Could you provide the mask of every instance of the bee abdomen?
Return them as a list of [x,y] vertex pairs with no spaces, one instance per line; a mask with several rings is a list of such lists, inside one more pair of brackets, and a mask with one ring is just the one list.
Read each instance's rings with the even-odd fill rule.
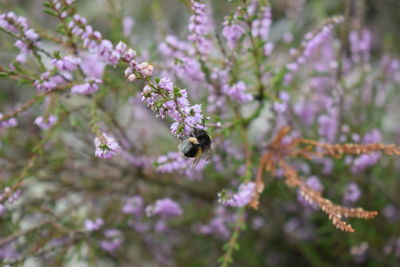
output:
[[196,156],[198,152],[200,147],[198,145],[194,145],[189,149],[188,150],[188,151],[184,153],[184,156],[192,158]]

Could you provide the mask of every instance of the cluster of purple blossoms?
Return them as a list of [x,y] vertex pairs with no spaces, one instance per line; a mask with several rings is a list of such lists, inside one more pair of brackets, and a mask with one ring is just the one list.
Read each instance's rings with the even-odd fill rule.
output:
[[280,93],[279,91],[279,98],[280,102],[275,102],[273,105],[273,109],[278,113],[282,113],[286,111],[288,106],[288,103],[290,99],[290,95],[285,91],[281,91]]
[[124,239],[121,231],[120,231],[116,229],[107,229],[103,231],[104,239],[100,241],[100,247],[104,250],[110,253],[111,253],[117,250],[122,244]]
[[209,54],[212,47],[212,43],[210,39],[209,39],[212,34],[213,28],[212,30],[212,25],[209,14],[207,14],[207,8],[206,4],[204,4],[202,0],[191,0],[191,7],[194,14],[191,16],[189,24],[189,30],[191,33],[187,38],[194,43],[196,47],[199,54],[205,57]]
[[133,196],[133,197],[126,199],[122,208],[122,212],[126,214],[132,214],[137,216],[141,216],[143,212],[143,200],[141,196]]
[[32,48],[38,40],[39,36],[33,29],[28,26],[27,19],[21,16],[17,16],[14,12],[8,12],[6,13],[0,13],[0,27],[9,32],[15,35],[19,39],[15,42],[15,46],[20,50],[20,54],[16,58],[18,62],[26,62],[26,56],[30,53]]
[[178,152],[169,152],[168,154],[159,157],[156,162],[157,168],[157,172],[162,173],[184,173],[187,178],[194,180],[198,180],[202,178],[202,171],[207,163],[204,161],[200,161],[197,166],[193,169],[190,167],[194,164],[191,159],[184,157]]
[[37,117],[34,122],[37,126],[43,130],[47,130],[54,125],[57,121],[57,117],[55,115],[51,115],[47,117],[48,118],[41,116]]
[[214,213],[214,217],[208,222],[204,224],[199,225],[195,228],[200,234],[209,235],[214,235],[214,234],[223,238],[223,239],[227,239],[230,235],[230,231],[229,226],[231,224],[235,221],[235,216],[231,215],[228,211],[226,207],[220,205],[215,208]]
[[3,114],[0,113],[0,129],[10,128],[11,127],[15,127],[17,124],[17,120],[15,118],[11,118],[6,120],[2,120]]
[[142,93],[142,101],[146,103],[159,117],[164,118],[166,114],[172,118],[174,122],[171,126],[171,131],[173,135],[180,136],[184,135],[188,136],[192,132],[194,128],[203,128],[203,116],[202,114],[201,105],[195,105],[191,106],[188,100],[188,94],[186,89],[181,89],[174,87],[172,82],[167,78],[163,78],[158,81],[156,88],[152,88],[149,84],[145,86]]
[[329,142],[333,143],[335,140],[338,127],[338,122],[337,113],[335,109],[331,109],[330,114],[323,114],[318,117],[318,121],[319,127],[318,131],[321,137],[322,137],[328,142]]
[[243,207],[249,203],[253,197],[255,192],[256,186],[254,182],[250,182],[246,183],[242,183],[239,187],[238,192],[234,194],[227,192],[220,192],[218,195],[218,202],[226,206],[239,207]]
[[166,41],[159,45],[159,50],[166,58],[170,59],[168,66],[172,71],[170,71],[184,81],[189,82],[204,82],[205,76],[201,69],[199,62],[194,58],[195,52],[192,45],[188,42],[178,40],[175,36],[167,36]]
[[254,37],[257,37],[264,41],[268,40],[269,33],[272,22],[272,15],[270,6],[262,6],[260,12],[261,10],[262,14],[260,18],[253,21],[251,27],[251,32]]
[[183,212],[179,204],[171,199],[169,198],[164,198],[166,199],[161,199],[156,201],[153,205],[150,205],[146,207],[146,212],[147,216],[151,217],[152,216],[158,215],[164,218],[169,218],[177,216],[182,216]]
[[370,52],[372,43],[372,39],[371,32],[367,29],[362,29],[364,30],[356,31],[351,31],[349,35],[349,38],[352,55],[352,60],[355,62],[360,62],[360,60],[363,60],[364,62],[368,62],[370,58]]
[[105,159],[109,159],[113,157],[118,151],[120,148],[119,144],[118,144],[114,138],[103,132],[101,137],[96,137],[94,141],[96,149],[95,152],[95,156],[101,158]]
[[34,84],[35,87],[38,92],[49,92],[53,90],[59,86],[65,83],[65,81],[61,76],[55,75],[57,76],[52,76],[50,72],[46,71],[47,72],[42,73],[40,77],[40,79],[35,81]]
[[227,85],[223,86],[222,91],[233,100],[241,104],[251,101],[253,98],[252,94],[246,93],[247,87],[246,89],[246,84],[242,81],[240,81],[235,84],[231,86]]
[[147,77],[151,76],[152,72],[152,66],[147,63],[147,65],[143,63],[137,64],[133,59],[136,55],[135,51],[131,49],[127,49],[126,43],[120,42],[114,47],[111,41],[102,38],[102,36],[100,32],[93,30],[92,26],[87,24],[87,19],[83,17],[78,14],[74,14],[73,19],[69,22],[68,26],[71,30],[72,34],[76,35],[82,39],[83,45],[86,48],[93,54],[97,56],[104,62],[112,66],[115,66],[122,60],[129,63],[131,67],[135,69],[139,64],[139,68],[137,71],[141,72],[143,69],[143,77]]
[[238,40],[242,37],[245,31],[241,25],[227,21],[224,21],[223,26],[222,35],[226,38],[228,47],[231,49],[235,48],[237,45]]
[[[379,152],[375,152],[375,153],[364,154],[357,157],[353,160],[352,165],[352,169],[351,169],[353,173],[359,173],[361,172],[370,166],[372,166],[376,164],[379,160],[381,158],[381,154]],[[380,131],[377,129],[375,129],[370,132],[365,134],[365,135],[362,141],[366,144],[371,143],[376,143],[380,142],[382,138],[381,135]]]
[[94,220],[93,221],[88,219],[84,222],[85,229],[88,231],[94,231],[98,230],[103,226],[104,222],[101,218],[98,218]]
[[68,55],[62,58],[56,58],[52,59],[52,65],[53,65],[61,72],[72,72],[77,69],[77,68],[82,62],[82,60],[80,58]]
[[[318,47],[319,47],[328,40],[332,33],[334,26],[343,22],[343,17],[337,16],[332,18],[330,23],[326,24],[316,31],[312,32],[308,32],[305,36],[303,41],[302,41],[300,54],[297,54],[296,58],[291,62],[286,65],[288,72],[285,77],[286,83],[290,82],[293,73],[299,69],[300,65],[304,64],[307,60],[309,58],[314,54]],[[297,50],[290,51],[294,54],[296,54]]]
[[351,183],[346,186],[345,191],[343,197],[343,202],[346,203],[353,203],[357,201],[360,197],[361,195],[361,191],[359,187],[356,183]]
[[71,88],[71,92],[76,94],[89,95],[94,93],[98,91],[99,90],[99,86],[102,82],[102,80],[94,78],[86,78],[85,81],[85,83],[81,84],[75,85]]

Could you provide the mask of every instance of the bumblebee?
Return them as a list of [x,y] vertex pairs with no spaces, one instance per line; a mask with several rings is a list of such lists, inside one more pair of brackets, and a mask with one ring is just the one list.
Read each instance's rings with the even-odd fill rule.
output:
[[201,159],[210,160],[212,156],[211,145],[211,138],[205,130],[195,128],[193,132],[190,137],[186,139],[179,144],[178,148],[179,152],[185,156],[190,158],[194,158],[192,169],[195,168]]

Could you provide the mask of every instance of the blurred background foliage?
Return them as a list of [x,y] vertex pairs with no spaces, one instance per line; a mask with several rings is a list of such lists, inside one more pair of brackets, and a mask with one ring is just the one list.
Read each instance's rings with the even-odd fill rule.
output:
[[[399,218],[400,198],[400,182],[398,172],[398,159],[384,158],[376,165],[359,174],[352,174],[342,161],[335,164],[332,174],[323,174],[319,165],[312,166],[312,173],[321,177],[326,189],[325,195],[339,204],[342,200],[343,188],[350,178],[361,186],[362,195],[357,205],[382,212],[388,206],[394,207],[395,212],[391,219],[382,215],[370,221],[356,220],[351,221],[357,232],[351,234],[337,231],[322,212],[301,211],[304,207],[295,201],[297,193],[288,190],[285,184],[278,179],[269,178],[262,200],[263,209],[255,211],[249,211],[248,230],[243,232],[240,238],[240,250],[235,253],[233,266],[350,266],[357,263],[367,266],[400,266],[400,244],[397,244],[397,253],[384,254],[385,247],[391,242],[400,238]],[[368,27],[373,33],[373,58],[378,59],[383,56],[383,51],[397,56],[400,51],[400,0],[341,1],[299,0],[272,0],[272,5],[274,26],[272,39],[280,39],[287,31],[293,33],[294,43],[299,44],[304,34],[312,29],[327,17],[338,14],[345,14],[346,10],[355,5],[359,5],[358,11],[363,14],[353,14],[354,9],[350,8],[349,14],[358,18],[353,27]],[[122,20],[126,15],[134,18],[135,23],[130,40],[138,51],[147,51],[152,62],[159,57],[157,46],[167,35],[171,34],[183,37],[187,32],[187,25],[190,14],[189,1],[180,0],[79,0],[78,5],[79,13],[89,18],[91,24],[108,38],[114,41],[127,40],[122,34]],[[174,249],[174,260],[181,266],[214,266],[217,258],[221,255],[221,250],[224,240],[207,236],[195,235],[192,230],[191,221],[200,217],[208,218],[211,212],[202,210],[204,206],[201,202],[184,203],[187,221],[177,221],[180,240],[176,240],[177,245]],[[57,23],[55,19],[43,14],[43,1],[21,0],[0,0],[0,10],[13,10],[29,19],[33,27],[44,31],[53,30]],[[30,91],[9,81],[2,80],[0,94],[0,111],[10,110],[19,101],[31,97]],[[40,139],[37,129],[23,122],[25,129],[17,130],[8,142],[29,147]],[[213,9],[213,14],[219,33],[225,15],[230,14],[238,0],[215,0],[211,2]],[[4,63],[16,56],[8,51],[15,51],[10,40],[3,35],[0,39],[0,63]],[[137,249],[135,236],[126,235],[125,239],[132,242],[132,247],[128,248],[136,257],[143,259],[142,263],[156,266],[144,250]],[[383,140],[387,143],[400,143],[398,126],[400,121],[390,120],[392,130],[388,132]],[[202,198],[208,203],[217,193],[207,191],[207,181],[192,181],[191,187],[204,187]],[[107,185],[107,181],[97,181],[84,186],[93,190],[100,190]],[[368,243],[368,252],[357,258],[357,253],[350,253],[361,247],[364,241]],[[56,173],[61,164],[57,165],[57,153],[53,151],[54,160],[51,164],[52,173]],[[17,151],[9,150],[3,153],[16,154],[15,158],[27,158],[28,154],[21,154],[23,149]],[[118,266],[128,266],[117,255],[109,260]],[[17,131],[31,131],[34,138],[28,139],[26,135]],[[158,240],[160,242],[178,237],[171,235]],[[105,194],[103,201],[108,205],[114,205],[106,201],[109,196]],[[365,133],[369,127],[359,129],[359,133]],[[158,191],[174,189],[160,187]],[[262,220],[262,225],[259,229],[256,223]],[[142,266],[140,262],[133,266]],[[164,147],[166,152],[171,147]],[[16,166],[22,164],[16,161]]]

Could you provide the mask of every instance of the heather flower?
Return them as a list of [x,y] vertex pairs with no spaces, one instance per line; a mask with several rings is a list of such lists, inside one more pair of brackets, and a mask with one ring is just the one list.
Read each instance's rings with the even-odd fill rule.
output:
[[270,56],[274,48],[274,44],[270,42],[266,43],[263,47],[263,54],[266,56]]
[[275,102],[273,105],[274,110],[279,113],[283,113],[284,112],[287,110],[287,106],[290,99],[290,97],[288,93],[284,91],[281,91],[279,94],[279,100],[280,98],[281,102]]
[[364,29],[360,31],[351,31],[349,35],[349,38],[352,55],[352,58],[354,62],[358,62],[362,59],[366,61],[369,60],[372,40],[371,33],[368,29]]
[[365,261],[367,256],[367,252],[369,247],[369,243],[366,241],[363,242],[357,246],[352,246],[350,250],[350,252],[354,259],[357,263],[361,263]]
[[153,72],[154,67],[150,64],[147,62],[141,62],[137,67],[137,71],[144,77],[151,77]]
[[0,129],[10,128],[11,127],[15,127],[17,124],[17,120],[15,118],[5,119],[7,120],[2,120],[3,114],[0,113]]
[[58,78],[55,76],[51,76],[50,72],[43,72],[45,73],[41,74],[40,79],[35,81],[34,84],[35,88],[40,92],[47,92],[51,91],[61,84],[63,84],[62,83],[59,78]]
[[122,244],[123,242],[123,237],[122,232],[116,229],[108,229],[103,232],[104,236],[106,239],[100,241],[100,247],[104,250],[111,253],[118,249]]
[[98,79],[102,79],[105,67],[105,63],[99,59],[96,55],[92,54],[85,54],[80,57],[82,58],[80,66],[86,77],[90,77]]
[[99,229],[103,226],[104,222],[101,218],[97,218],[97,219],[93,221],[88,219],[84,222],[85,229],[88,231],[95,231]]
[[251,94],[247,93],[246,92],[246,85],[244,82],[240,81],[239,82],[229,87],[230,86],[224,86],[223,89],[224,93],[234,100],[241,104],[251,101],[253,98]]
[[237,193],[233,194],[225,192],[224,191],[218,194],[218,202],[219,202],[226,206],[241,207],[243,207],[249,203],[253,197],[253,195],[255,191],[255,183],[251,182],[247,182],[249,183],[243,183],[240,185]]
[[152,205],[146,207],[146,212],[147,216],[151,217],[152,216],[159,215],[163,217],[170,218],[168,217],[180,216],[184,213],[179,205],[179,204],[172,200],[168,198],[158,200]]
[[123,35],[127,37],[129,37],[129,36],[131,33],[135,24],[135,19],[129,16],[125,16],[123,19],[122,23],[123,31]]
[[251,32],[254,37],[258,37],[263,40],[266,41],[268,38],[271,25],[272,21],[272,15],[270,6],[262,6],[261,11],[262,15],[259,19],[255,19],[252,23],[252,27]]
[[351,183],[346,186],[344,195],[343,196],[343,202],[346,203],[353,203],[357,201],[360,197],[361,196],[361,192],[360,189],[356,183]]
[[225,21],[224,23],[224,27],[222,33],[222,34],[227,40],[228,47],[232,49],[236,47],[238,41],[243,34],[244,32],[244,30],[240,25],[236,24],[229,24],[228,21]]
[[105,159],[109,159],[111,158],[119,151],[120,147],[119,145],[114,138],[105,133],[103,133],[101,138],[97,137],[96,137],[94,141],[96,149],[95,152],[95,156],[101,158]]
[[52,59],[52,64],[60,71],[72,72],[77,69],[78,65],[81,64],[82,60],[79,58],[72,56],[65,56],[64,58],[56,59]]
[[329,23],[324,25],[316,31],[306,33],[301,45],[301,50],[299,54],[295,58],[295,59],[287,64],[286,67],[289,72],[285,76],[286,84],[290,82],[292,78],[292,74],[298,70],[300,65],[304,64],[317,50],[320,47],[329,40],[335,25],[339,24],[343,22],[343,17],[339,16],[332,18]]
[[207,8],[206,4],[204,4],[202,0],[191,0],[191,7],[194,14],[190,18],[190,20],[188,28],[191,33],[187,38],[194,43],[199,54],[203,56],[207,56],[210,52],[212,45],[212,41],[207,37],[212,34],[212,29],[210,20],[210,16],[207,13]]
[[4,205],[0,204],[0,217],[2,217],[6,212],[6,207],[5,209]]
[[94,93],[99,90],[99,84],[103,83],[102,82],[102,80],[94,78],[86,78],[85,81],[85,83],[76,85],[71,88],[71,92],[77,94],[89,95]]
[[198,232],[202,234],[215,234],[218,236],[223,237],[221,238],[226,239],[228,238],[230,234],[230,230],[228,226],[235,220],[234,216],[228,213],[227,209],[223,206],[217,206],[214,211],[214,216],[208,223],[199,225],[198,228]]
[[53,115],[51,115],[46,118],[47,117],[40,116],[35,119],[34,123],[43,130],[47,130],[57,122],[57,117]]
[[16,57],[18,62],[26,62],[26,56],[31,52],[31,47],[35,45],[39,39],[39,35],[31,28],[29,28],[26,18],[19,16],[12,12],[8,12],[6,13],[0,13],[0,28],[12,33],[18,37],[19,39],[15,42],[15,46],[20,50],[20,54]]
[[142,197],[138,196],[133,196],[135,197],[128,198],[125,202],[122,208],[122,212],[128,214],[133,214],[137,216],[140,216],[142,213],[144,208],[143,207],[143,201]]
[[161,78],[159,82],[158,83],[158,87],[162,89],[167,91],[168,92],[172,92],[173,90],[173,84],[170,80],[169,78]]
[[335,141],[336,135],[338,128],[338,123],[337,118],[334,114],[326,115],[328,114],[323,114],[318,117],[319,128],[318,131],[320,135],[320,136],[325,138],[327,142],[333,143]]

